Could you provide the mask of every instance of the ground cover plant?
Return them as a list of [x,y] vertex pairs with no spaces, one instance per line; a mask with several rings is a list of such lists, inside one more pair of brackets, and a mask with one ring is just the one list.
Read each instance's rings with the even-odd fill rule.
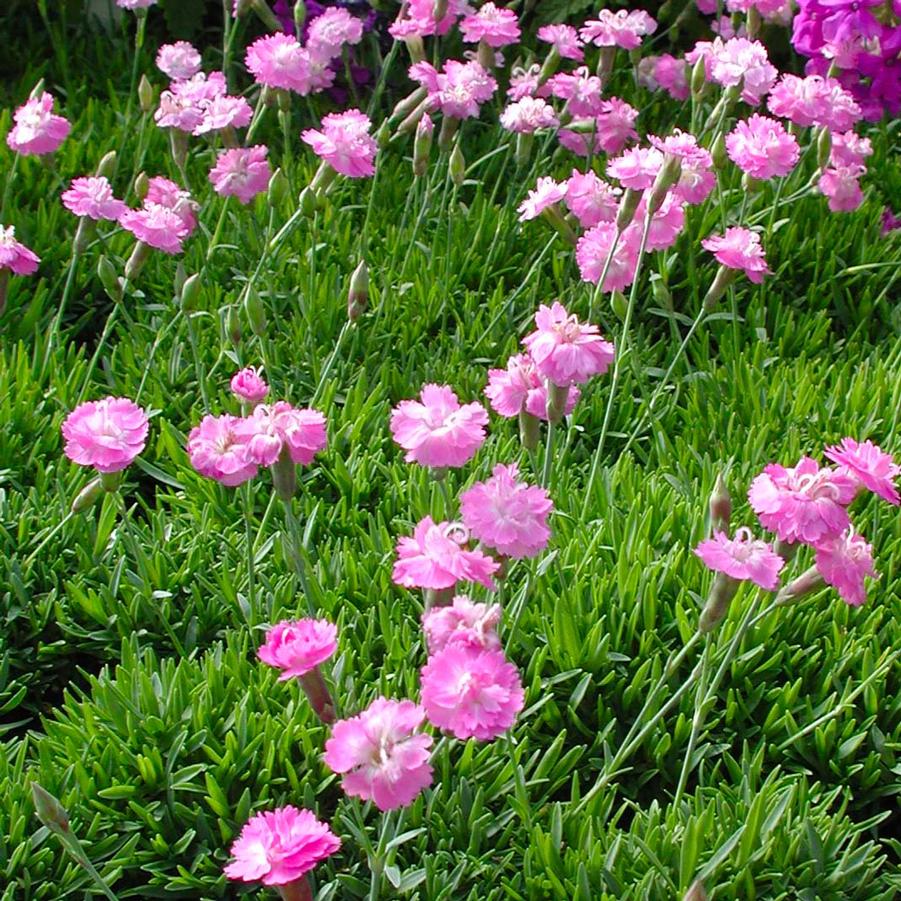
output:
[[754,1],[601,8],[587,3],[211,4],[124,0],[101,7],[74,2],[12,6],[0,119],[0,532],[3,548],[0,588],[0,898],[829,898],[890,899],[899,892],[899,610],[898,419],[901,402],[900,13],[892,4]]

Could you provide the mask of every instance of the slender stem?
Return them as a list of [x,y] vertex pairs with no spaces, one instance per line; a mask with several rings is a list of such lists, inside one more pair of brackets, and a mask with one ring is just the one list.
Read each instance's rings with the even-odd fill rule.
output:
[[690,734],[677,786],[672,803],[675,807],[680,801],[685,789],[691,765],[691,760],[698,737],[704,721],[704,709],[707,699],[707,681],[711,643],[709,633],[702,654],[695,703],[695,707]]
[[606,279],[622,233],[617,229],[614,235],[614,239],[608,252],[598,281],[591,293],[588,312],[588,320],[591,321],[594,315],[595,309],[599,296],[603,291],[603,285]]
[[76,515],[71,509],[47,534],[42,540],[38,546],[24,561],[23,567],[28,567],[37,557],[50,540]]
[[17,151],[14,155],[13,161],[7,176],[2,197],[2,201],[0,201],[0,227],[5,223],[5,214],[9,199],[11,195],[12,187],[15,181],[20,158],[20,153]]
[[134,99],[137,87],[141,53],[140,52],[144,44],[147,16],[146,10],[139,10],[136,15],[137,19],[132,67],[129,91],[127,99],[124,121],[123,138],[122,146],[120,148],[119,155],[121,157],[125,142],[130,131],[130,122]]
[[224,198],[216,226],[210,240],[205,259],[208,263],[217,247],[222,228],[225,220],[228,209],[230,197]]
[[542,473],[540,483],[545,489],[549,489],[551,474],[556,423],[549,419],[548,423]]
[[183,314],[181,308],[178,308],[173,315],[162,329],[158,330],[151,348],[143,367],[142,377],[133,402],[138,403],[143,392],[148,377],[152,369],[152,365],[159,347],[161,346],[163,340],[168,334],[170,330],[180,322],[180,318]]
[[68,299],[73,284],[79,258],[79,251],[73,246],[72,255],[70,259],[66,279],[58,309],[51,325],[40,371],[39,380],[42,379],[52,354],[53,346],[57,338]]
[[87,367],[83,385],[76,402],[76,405],[81,403],[90,385],[92,377],[106,342],[110,334],[124,302],[124,295],[123,298],[115,302],[112,310],[107,318],[105,325],[97,344],[93,355]]
[[294,514],[292,500],[285,500],[283,504],[285,510],[286,528],[283,534],[305,597],[310,616],[315,618],[316,612],[313,602],[313,598],[308,577],[306,553],[302,543],[302,534],[299,522]]
[[510,625],[506,628],[504,636],[504,644],[509,649],[513,647],[514,641],[530,590],[533,577],[534,567],[530,568],[524,585],[520,591],[518,596],[511,605],[511,618]]
[[196,378],[203,403],[204,408],[204,412],[209,412],[210,406],[206,386],[199,355],[199,352],[193,326],[191,315],[187,313],[186,318],[189,341],[191,346]]
[[453,508],[453,504],[447,482],[448,478],[447,472],[444,472],[440,478],[437,478],[437,483],[444,502],[444,518],[448,520],[451,516]]
[[339,333],[332,351],[327,360],[321,372],[317,385],[310,402],[311,406],[315,405],[325,385],[337,358],[346,335],[350,330],[352,324],[350,320],[346,320]]
[[254,538],[252,527],[253,505],[253,492],[252,485],[249,480],[245,485],[244,512],[246,558],[248,584],[248,605],[250,612],[248,619],[248,625],[252,627],[258,620],[258,611],[256,602]]

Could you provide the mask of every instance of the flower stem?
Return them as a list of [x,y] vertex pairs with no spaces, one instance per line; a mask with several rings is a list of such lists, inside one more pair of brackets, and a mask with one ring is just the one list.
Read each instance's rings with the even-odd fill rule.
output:
[[252,529],[253,497],[252,485],[249,480],[245,485],[244,512],[246,558],[248,584],[248,595],[247,600],[250,613],[248,620],[248,624],[251,628],[258,619],[258,612],[256,600],[254,538]]
[[556,424],[553,420],[549,420],[548,424],[543,464],[540,484],[544,488],[549,490],[551,474]]
[[677,806],[684,792],[691,766],[691,760],[698,737],[704,721],[704,708],[707,701],[707,682],[711,641],[708,633],[701,659],[699,676],[695,702],[695,707],[690,734],[676,790],[673,799],[673,806]]
[[302,541],[302,534],[299,522],[294,512],[291,500],[283,500],[285,512],[286,526],[283,534],[305,597],[308,610],[311,617],[315,617],[316,613],[308,575],[308,563]]

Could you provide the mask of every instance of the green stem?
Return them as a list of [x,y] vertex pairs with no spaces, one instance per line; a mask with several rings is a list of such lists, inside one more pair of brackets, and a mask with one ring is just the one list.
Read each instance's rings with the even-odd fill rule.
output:
[[553,420],[549,420],[548,423],[542,473],[540,483],[545,489],[549,489],[551,475],[556,424]]
[[216,226],[210,240],[205,258],[206,262],[209,262],[218,245],[219,239],[228,209],[230,197],[225,197],[223,201],[221,209]]
[[293,510],[293,502],[289,500],[284,500],[286,527],[283,534],[305,597],[310,616],[315,618],[316,614],[308,576],[308,563],[302,541],[302,533],[299,522],[296,517]]
[[41,541],[38,547],[24,560],[23,568],[28,567],[37,557],[50,540],[76,515],[71,509],[48,533]]
[[254,623],[258,621],[258,612],[256,600],[254,539],[252,527],[253,503],[253,493],[252,484],[250,480],[245,484],[244,513],[246,558],[248,584],[248,605],[250,612],[248,619],[248,625],[252,628]]
[[209,400],[203,375],[196,338],[193,327],[192,319],[190,314],[186,314],[185,319],[186,319],[189,341],[191,347],[196,379],[203,403],[204,412],[208,412],[210,408]]
[[712,643],[708,635],[702,655],[695,703],[695,707],[690,734],[677,786],[672,803],[674,807],[679,803],[684,792],[691,766],[691,760],[698,737],[704,721],[704,709],[707,699],[707,681],[710,651]]
[[316,388],[311,398],[310,405],[314,406],[324,388],[335,362],[337,358],[346,335],[350,330],[352,326],[351,320],[346,320],[343,325],[336,340],[334,347],[325,364],[320,375]]
[[58,333],[74,280],[79,257],[79,252],[74,246],[70,260],[65,283],[59,305],[48,335],[47,342],[38,380],[42,380],[50,359]]
[[16,152],[5,182],[2,200],[0,203],[0,226],[5,224],[5,216],[6,210],[16,176],[20,158],[20,153]]

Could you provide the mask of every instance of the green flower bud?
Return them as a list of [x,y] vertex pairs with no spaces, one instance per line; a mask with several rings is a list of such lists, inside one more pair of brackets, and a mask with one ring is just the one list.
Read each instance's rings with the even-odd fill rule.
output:
[[186,279],[180,293],[180,305],[185,312],[196,310],[201,291],[200,273],[195,273]]
[[455,144],[449,159],[449,172],[451,180],[455,186],[460,187],[464,183],[466,164],[461,150],[459,144]]
[[138,86],[138,95],[140,108],[144,114],[148,114],[153,110],[154,102],[154,90],[152,85],[145,75],[142,75]]
[[244,308],[251,330],[257,337],[261,337],[265,336],[267,329],[267,320],[264,305],[259,294],[252,286],[248,286],[245,292],[244,299]]

